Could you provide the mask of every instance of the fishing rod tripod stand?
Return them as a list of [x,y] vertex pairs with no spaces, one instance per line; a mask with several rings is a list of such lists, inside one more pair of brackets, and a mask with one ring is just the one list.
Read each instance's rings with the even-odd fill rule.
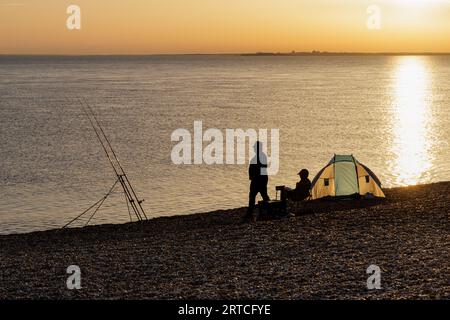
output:
[[113,185],[105,195],[83,212],[61,228],[64,229],[79,219],[86,214],[93,211],[85,225],[88,225],[92,219],[106,200],[114,191],[119,183],[122,187],[130,219],[132,222],[132,211],[139,222],[140,221],[147,220],[147,216],[141,204],[144,200],[140,200],[136,194],[114,150],[103,129],[95,115],[92,109],[85,100],[80,100],[82,108],[88,118],[93,129],[116,175],[116,179]]

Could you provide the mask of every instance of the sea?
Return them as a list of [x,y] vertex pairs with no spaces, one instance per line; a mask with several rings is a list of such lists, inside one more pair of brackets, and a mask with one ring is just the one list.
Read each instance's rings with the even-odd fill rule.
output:
[[[157,56],[0,56],[0,234],[21,233],[60,228],[102,198],[116,181],[116,176],[82,107],[83,100],[92,108],[133,186],[149,218],[189,214],[247,206],[248,196],[248,159],[243,163],[208,164],[204,163],[175,164],[172,155],[177,142],[172,139],[174,132],[190,133],[194,145],[194,123],[201,121],[204,132],[209,129],[225,134],[227,129],[258,130],[278,131],[278,171],[269,177],[269,195],[274,199],[276,185],[295,186],[299,169],[308,168],[311,178],[336,154],[352,154],[376,174],[385,188],[431,183],[450,180],[450,55],[313,55],[291,56],[193,55],[161,55]],[[90,220],[91,214],[84,215],[71,225],[123,223],[130,221],[124,194],[119,185]]]

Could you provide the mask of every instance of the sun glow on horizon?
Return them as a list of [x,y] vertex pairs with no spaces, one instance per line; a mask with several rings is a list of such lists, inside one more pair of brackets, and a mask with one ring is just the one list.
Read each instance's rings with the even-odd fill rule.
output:
[[66,0],[54,1],[10,0],[0,7],[0,54],[142,54],[165,53],[235,53],[265,51],[280,52],[302,51],[371,52],[450,52],[450,0],[379,0],[374,3],[381,8],[382,28],[376,31],[367,29],[368,8],[375,1],[367,0],[317,0],[313,2],[304,0],[224,0],[220,1],[198,0],[189,3],[183,0],[76,0],[81,9],[81,31],[68,31],[65,24],[67,16],[66,9],[74,1]]

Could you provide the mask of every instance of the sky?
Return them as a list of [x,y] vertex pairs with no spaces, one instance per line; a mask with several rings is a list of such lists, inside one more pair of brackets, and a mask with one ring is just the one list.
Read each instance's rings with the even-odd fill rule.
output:
[[[450,52],[450,0],[232,0],[10,0],[0,0],[0,54],[154,54],[177,53],[222,53],[310,51],[314,50],[341,52]],[[81,30],[70,30],[66,27],[67,7],[72,4],[78,5],[81,11]],[[367,12],[369,5],[376,5],[380,10],[380,29],[369,29],[366,22],[372,15]]]

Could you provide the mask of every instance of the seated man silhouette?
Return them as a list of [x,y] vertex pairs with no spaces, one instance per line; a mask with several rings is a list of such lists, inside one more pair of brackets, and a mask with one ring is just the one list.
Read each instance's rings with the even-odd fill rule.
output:
[[298,174],[300,177],[300,181],[296,183],[296,187],[294,190],[290,188],[286,187],[282,188],[281,193],[281,200],[284,201],[288,200],[296,201],[300,201],[304,200],[308,198],[310,194],[311,182],[308,177],[310,172],[306,169],[302,169]]

